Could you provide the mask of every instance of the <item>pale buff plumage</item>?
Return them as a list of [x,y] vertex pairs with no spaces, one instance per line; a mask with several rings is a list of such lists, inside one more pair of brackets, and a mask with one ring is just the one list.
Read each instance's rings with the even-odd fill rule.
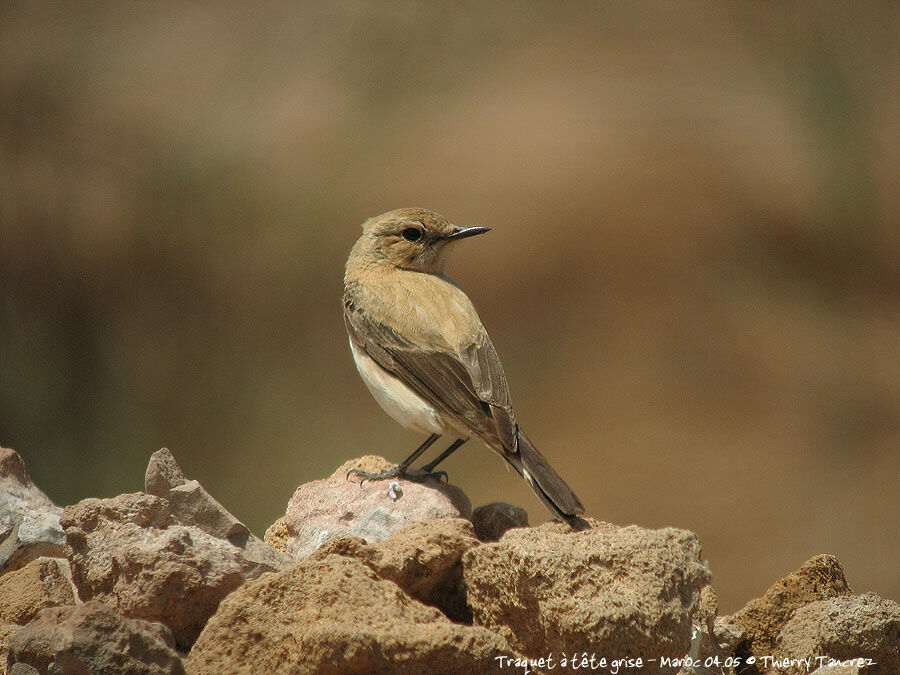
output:
[[517,424],[503,370],[493,346],[470,299],[443,271],[447,254],[459,239],[483,232],[488,228],[458,228],[436,213],[422,209],[399,209],[368,220],[348,259],[345,275],[344,312],[353,356],[361,376],[377,401],[393,418],[407,428],[430,434],[452,433],[461,440],[475,435],[517,470],[553,512],[571,521],[583,508],[579,500],[534,447]]

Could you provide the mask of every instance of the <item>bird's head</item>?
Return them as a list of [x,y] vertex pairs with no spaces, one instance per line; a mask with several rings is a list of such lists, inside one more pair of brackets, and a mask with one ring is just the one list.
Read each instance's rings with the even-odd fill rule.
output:
[[363,225],[363,234],[354,248],[354,253],[368,258],[373,262],[387,263],[399,268],[432,273],[439,273],[443,271],[446,255],[452,243],[467,237],[487,232],[490,228],[481,226],[457,227],[439,214],[422,208],[402,208],[368,219]]

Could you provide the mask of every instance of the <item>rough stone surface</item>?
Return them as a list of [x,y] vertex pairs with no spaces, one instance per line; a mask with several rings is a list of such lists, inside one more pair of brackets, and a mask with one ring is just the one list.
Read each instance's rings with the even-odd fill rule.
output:
[[242,549],[223,539],[218,539],[196,527],[181,525],[171,513],[167,500],[144,493],[134,493],[103,500],[87,499],[65,509],[61,522],[66,534],[73,579],[81,600],[97,599],[117,608],[123,615],[165,623],[172,631],[178,645],[184,648],[191,644],[223,598],[244,582],[274,567],[245,558]]
[[107,606],[96,601],[77,606],[69,606],[44,609],[34,621],[12,635],[9,639],[8,665],[12,667],[10,672],[29,672],[24,666],[28,666],[40,673],[80,674],[96,673],[181,674],[184,670],[169,630],[161,624],[123,617]]
[[286,546],[287,556],[299,560],[305,558],[330,538],[337,536],[355,536],[370,542],[381,541],[414,522],[442,518],[470,518],[472,504],[459,488],[434,479],[418,482],[402,479],[360,482],[357,477],[347,477],[349,469],[357,468],[372,472],[377,472],[394,466],[381,457],[368,456],[347,462],[326,479],[309,482],[297,488],[288,505],[284,520],[289,536]]
[[[646,530],[633,526],[623,528],[593,521],[593,529],[575,532],[556,522],[533,528],[509,530],[499,542],[474,547],[463,556],[464,578],[475,623],[499,633],[515,648],[534,658],[553,652],[589,652],[612,658],[633,657],[653,658],[685,656],[691,647],[692,619],[700,600],[701,588],[710,581],[710,572],[702,561],[700,544],[696,534],[677,529]],[[653,665],[645,663],[642,673],[660,672]]]
[[[858,596],[842,596],[814,602],[797,609],[780,633],[774,652],[777,659],[799,659],[808,657],[825,656],[841,662],[862,658],[872,660],[876,665],[859,664],[861,672],[888,675],[900,673],[900,604],[880,597],[872,592]],[[804,667],[777,669],[777,672],[793,675],[807,672]],[[852,668],[855,664],[845,664]]]
[[186,664],[190,673],[209,674],[276,672],[331,674],[376,673],[471,673],[510,672],[509,668],[501,671],[494,656],[516,656],[509,646],[498,636],[482,628],[454,624],[436,609],[425,605],[408,596],[395,583],[382,579],[361,562],[338,554],[307,560],[247,583],[224,600],[194,645]]
[[8,647],[9,640],[13,634],[22,628],[22,626],[17,624],[12,624],[0,623],[0,674],[7,672],[6,670]]
[[745,636],[735,652],[743,661],[752,656],[758,660],[757,664],[747,667],[745,672],[749,675],[765,672],[759,664],[760,657],[773,655],[776,641],[783,627],[791,618],[796,610],[810,603],[824,599],[848,595],[852,592],[847,582],[840,562],[832,555],[819,555],[808,560],[794,572],[779,580],[768,589],[764,595],[751,601],[743,608],[727,619],[729,623],[739,626]]
[[862,675],[863,671],[858,668],[860,667],[840,664],[835,664],[833,665],[825,665],[813,671],[812,675]]
[[49,558],[39,558],[18,569],[0,577],[0,623],[24,625],[33,619],[42,608],[76,604],[67,562],[63,559]]
[[17,663],[12,666],[8,672],[7,670],[7,675],[42,675],[38,670],[28,665],[21,663]]
[[58,520],[63,509],[58,507],[38,488],[34,485],[27,473],[24,462],[14,450],[0,447],[0,574],[21,567],[39,556],[63,557],[65,539]]
[[714,620],[714,624],[713,633],[715,640],[719,645],[721,653],[732,655],[736,648],[744,639],[744,632],[740,625],[735,622],[731,621],[729,617],[720,617],[716,616]]
[[507,530],[518,527],[525,527],[529,525],[527,512],[523,508],[503,502],[495,502],[477,508],[473,511],[472,520],[476,534],[481,541],[488,542],[498,541]]
[[719,675],[725,671],[720,664],[732,654],[735,646],[740,642],[742,632],[719,627],[716,622],[718,605],[718,597],[711,585],[702,587],[700,601],[692,619],[692,633],[691,646],[687,656],[691,660],[679,670],[679,675]]
[[274,522],[267,529],[264,535],[264,541],[277,551],[282,554],[286,553],[287,542],[289,538],[289,534],[283,516]]
[[438,608],[452,620],[469,623],[471,615],[466,603],[465,589],[462,582],[462,554],[481,543],[475,536],[472,524],[468,520],[448,518],[414,523],[381,542],[367,545],[362,539],[341,537],[329,540],[311,556],[316,559],[335,554],[355,558],[374,571],[380,577],[393,581],[410,595],[424,603]]
[[243,558],[278,569],[282,568],[288,561],[283,555],[251,533],[249,529],[219,503],[195,480],[187,479],[170,451],[165,447],[152,454],[145,475],[145,488],[147,493],[166,499],[173,514],[181,524],[195,526],[213,536],[225,540],[242,549]]
[[145,473],[145,491],[150,494],[165,498],[169,501],[171,512],[184,524],[194,525],[218,538],[227,539],[247,537],[251,533],[247,527],[231,514],[196,481],[187,479],[168,448],[162,448],[152,454]]

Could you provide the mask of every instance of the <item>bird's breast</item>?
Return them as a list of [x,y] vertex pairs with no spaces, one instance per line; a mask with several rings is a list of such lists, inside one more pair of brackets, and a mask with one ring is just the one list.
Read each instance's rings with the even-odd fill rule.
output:
[[394,269],[389,273],[370,274],[358,287],[359,302],[371,319],[389,327],[398,335],[423,348],[460,353],[476,340],[484,330],[475,308],[464,292],[448,279],[442,276]]

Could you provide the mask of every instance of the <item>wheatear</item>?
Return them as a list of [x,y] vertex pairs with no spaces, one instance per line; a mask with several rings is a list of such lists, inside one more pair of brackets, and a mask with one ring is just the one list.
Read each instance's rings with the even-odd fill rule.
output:
[[353,471],[367,480],[423,476],[406,473],[412,463],[443,434],[450,433],[457,438],[439,457],[422,468],[426,474],[473,435],[506,460],[530,485],[542,502],[555,514],[574,524],[584,509],[579,499],[530,441],[517,422],[499,357],[468,296],[443,272],[447,253],[459,240],[489,231],[487,227],[456,227],[439,214],[420,208],[402,208],[367,220],[347,262],[343,300],[345,322],[355,363],[367,387],[384,410],[404,427],[431,435],[414,453],[394,469],[375,474]]

